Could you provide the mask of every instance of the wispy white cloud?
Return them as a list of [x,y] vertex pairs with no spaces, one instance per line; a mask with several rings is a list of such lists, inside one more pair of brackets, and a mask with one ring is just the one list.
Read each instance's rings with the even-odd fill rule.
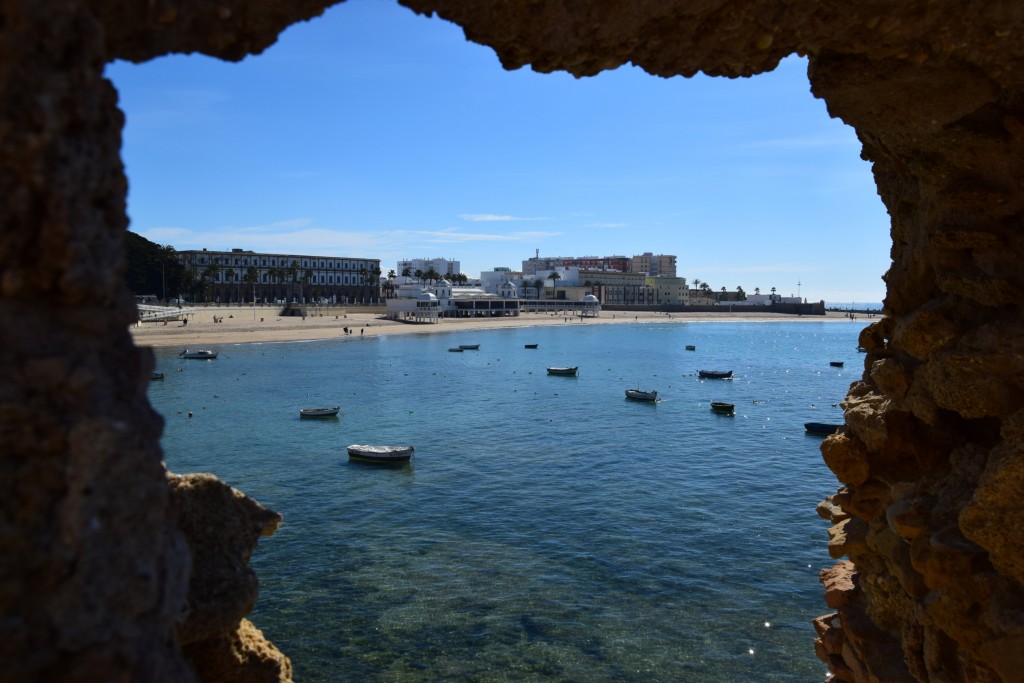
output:
[[199,230],[170,226],[154,227],[135,231],[158,244],[170,244],[179,250],[201,249],[224,250],[238,248],[260,252],[342,256],[351,255],[375,256],[383,252],[390,253],[398,247],[416,250],[420,245],[490,243],[532,243],[563,234],[555,231],[466,232],[453,228],[437,230],[404,229],[394,230],[350,230],[313,227],[307,218],[295,218],[262,225],[228,226]]
[[428,243],[441,244],[461,244],[475,242],[532,242],[560,235],[560,232],[534,231],[515,231],[500,233],[462,232],[453,229],[436,231],[410,231],[409,235],[416,235]]
[[545,217],[521,217],[509,215],[495,214],[459,214],[459,218],[467,221],[478,222],[520,221],[544,221],[549,219]]
[[160,244],[170,244],[179,250],[201,249],[224,250],[239,248],[258,252],[345,256],[371,255],[396,243],[399,238],[392,232],[340,230],[311,227],[309,219],[297,218],[264,225],[218,227],[200,230],[169,226],[136,230],[144,237]]
[[597,222],[595,223],[590,223],[583,226],[586,228],[599,228],[608,229],[623,228],[628,227],[628,223]]

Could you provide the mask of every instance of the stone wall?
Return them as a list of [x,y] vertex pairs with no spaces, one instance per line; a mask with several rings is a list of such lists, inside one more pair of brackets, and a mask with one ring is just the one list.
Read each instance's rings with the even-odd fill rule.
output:
[[[864,333],[865,371],[845,402],[847,428],[823,442],[823,456],[838,478],[838,491],[818,508],[833,523],[828,547],[840,563],[822,575],[826,602],[835,612],[818,620],[817,650],[840,681],[1013,681],[1024,668],[1024,514],[1016,499],[1024,483],[1024,337],[1020,312],[1024,159],[1024,4],[1013,0],[864,0],[644,0],[598,3],[569,0],[403,0],[417,12],[435,12],[462,25],[469,39],[494,47],[504,66],[589,75],[632,61],[653,74],[746,76],[770,70],[789,53],[808,56],[811,88],[834,115],[855,127],[892,220],[892,259],[884,317]],[[211,495],[206,514],[224,515],[242,533],[226,566],[240,568],[257,537],[277,523],[206,481],[167,480],[157,443],[163,425],[144,398],[152,356],[133,347],[127,330],[135,311],[122,280],[126,182],[119,155],[122,118],[102,68],[113,59],[143,61],[171,52],[200,52],[232,61],[267,48],[285,26],[317,15],[331,0],[0,0],[0,446],[0,648],[13,680],[190,680],[234,680],[256,669],[287,680],[288,666],[243,618],[251,577],[239,569],[239,600],[222,608],[240,623],[201,645],[181,631],[185,606],[201,607],[202,584],[190,560],[202,555],[178,496],[187,489]]]

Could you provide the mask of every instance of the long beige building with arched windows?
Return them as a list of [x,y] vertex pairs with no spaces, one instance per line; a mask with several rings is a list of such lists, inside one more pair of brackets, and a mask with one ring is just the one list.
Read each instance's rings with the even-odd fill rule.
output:
[[259,253],[249,250],[212,251],[203,249],[179,251],[177,257],[191,275],[195,299],[222,303],[252,301],[306,301],[327,299],[339,303],[377,303],[380,299],[380,260],[371,258],[271,253]]

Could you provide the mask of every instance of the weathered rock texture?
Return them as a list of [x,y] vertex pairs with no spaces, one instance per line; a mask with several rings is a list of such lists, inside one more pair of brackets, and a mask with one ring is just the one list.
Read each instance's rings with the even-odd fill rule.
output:
[[[846,401],[847,429],[823,443],[823,454],[840,481],[839,491],[818,510],[833,521],[829,549],[844,561],[822,576],[832,614],[817,620],[817,650],[840,681],[1013,681],[1024,671],[1024,509],[1015,501],[1024,483],[1024,337],[1020,309],[1024,168],[1024,4],[1016,0],[864,0],[643,0],[587,3],[576,0],[404,0],[416,12],[436,12],[462,25],[470,39],[493,46],[506,66],[589,75],[630,61],[657,75],[750,75],[769,70],[788,54],[807,55],[812,90],[835,115],[856,128],[892,221],[893,245],[885,317],[864,334],[865,372]],[[0,650],[13,680],[187,680],[190,674],[175,636],[188,582],[188,551],[174,519],[158,446],[160,422],[144,400],[150,355],[132,347],[126,328],[134,313],[121,279],[120,242],[125,226],[125,181],[118,155],[121,121],[112,87],[101,77],[105,62],[119,58],[141,61],[166,53],[196,51],[231,60],[265,49],[287,24],[316,15],[331,0],[0,0],[0,467]],[[268,649],[245,621],[233,635],[202,647],[215,653],[208,680],[230,680]]]
[[183,532],[193,559],[185,617],[177,629],[177,640],[187,659],[205,681],[236,681],[249,683],[291,681],[291,663],[244,616],[251,612],[258,594],[258,579],[247,563],[260,537],[272,535],[282,518],[208,474],[190,474],[182,476],[170,475],[172,522]]

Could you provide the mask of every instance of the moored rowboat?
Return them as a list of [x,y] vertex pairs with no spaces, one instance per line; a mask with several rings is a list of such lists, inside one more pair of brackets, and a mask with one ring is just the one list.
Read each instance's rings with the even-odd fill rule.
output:
[[699,370],[698,374],[700,378],[713,379],[727,379],[731,378],[733,373],[732,371],[709,370]]
[[733,414],[735,410],[735,405],[730,403],[722,402],[710,402],[711,410],[716,413],[723,414]]
[[409,461],[414,451],[414,447],[410,445],[393,446],[385,445],[372,445],[354,444],[347,447],[348,456],[352,459],[374,462],[402,462]]
[[626,398],[638,401],[653,402],[657,402],[657,391],[643,391],[639,389],[626,389],[625,392]]
[[336,416],[340,410],[340,406],[335,406],[331,407],[311,408],[303,408],[299,410],[300,417],[306,418],[329,417]]
[[571,376],[576,376],[578,368],[578,366],[574,367],[548,367],[546,372],[550,375]]
[[813,422],[809,422],[804,424],[806,433],[826,435],[834,433],[840,429],[843,425],[837,424]]
[[218,352],[210,350],[202,350],[190,351],[186,349],[179,354],[179,358],[188,359],[213,359],[217,358]]

